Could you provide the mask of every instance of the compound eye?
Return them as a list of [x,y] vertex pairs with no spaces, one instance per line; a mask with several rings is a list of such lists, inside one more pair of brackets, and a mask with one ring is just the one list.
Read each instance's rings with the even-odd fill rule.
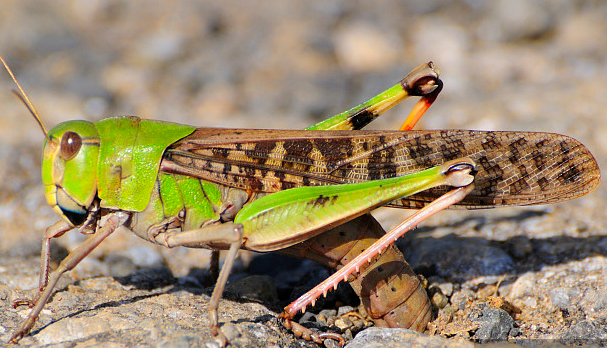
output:
[[81,147],[82,143],[82,139],[77,133],[69,131],[64,134],[61,141],[60,149],[60,153],[61,157],[65,160],[69,160],[73,158],[79,151]]

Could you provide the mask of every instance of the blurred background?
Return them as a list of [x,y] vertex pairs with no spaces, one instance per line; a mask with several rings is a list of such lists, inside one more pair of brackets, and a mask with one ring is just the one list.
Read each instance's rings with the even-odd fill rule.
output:
[[[452,128],[561,132],[579,139],[592,150],[603,169],[607,165],[606,91],[607,65],[607,2],[596,0],[437,0],[415,1],[381,0],[372,2],[354,1],[170,1],[66,0],[48,2],[31,0],[3,0],[0,15],[0,54],[8,61],[48,128],[70,119],[98,120],[113,115],[130,115],[201,126],[299,129],[354,106],[399,81],[416,65],[432,60],[440,68],[445,86],[437,101],[422,120],[417,128]],[[42,134],[21,103],[9,91],[15,87],[7,74],[1,73],[0,86],[0,257],[37,257],[42,230],[58,219],[43,199],[39,168]],[[576,201],[546,208],[560,217],[554,222],[544,219],[531,229],[535,237],[561,235],[581,237],[607,234],[604,204],[607,193],[602,186],[598,192]],[[160,261],[147,243],[128,243],[129,234],[114,235],[109,247],[132,261],[122,272],[95,265],[97,272],[122,274]],[[415,102],[411,99],[371,125],[371,129],[397,129]],[[492,212],[451,212],[428,222],[431,227],[467,216],[508,216],[512,210]],[[510,228],[464,232],[491,239],[510,238]],[[176,276],[187,274],[192,261],[169,261]],[[378,212],[387,226],[403,218],[403,213]],[[61,241],[68,249],[80,240],[75,232]],[[192,254],[198,266],[206,260],[207,254],[197,251]],[[29,276],[19,287],[36,286],[35,278]],[[166,259],[189,251],[162,251]]]

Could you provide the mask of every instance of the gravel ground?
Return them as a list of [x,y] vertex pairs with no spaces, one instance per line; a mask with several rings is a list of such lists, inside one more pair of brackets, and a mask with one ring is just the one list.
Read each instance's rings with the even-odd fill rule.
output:
[[[550,1],[504,0],[491,2],[434,0],[421,2],[379,1],[372,6],[352,1],[226,1],[219,3],[200,1],[8,1],[4,1],[0,15],[0,53],[10,64],[48,126],[70,119],[98,120],[111,115],[130,115],[202,126],[299,129],[352,106],[399,81],[412,67],[432,59],[441,69],[445,89],[418,127],[542,131],[571,135],[588,146],[603,169],[607,163],[607,101],[603,78],[607,79],[607,4],[600,1]],[[475,211],[447,211],[431,219],[399,243],[412,266],[442,290],[449,302],[429,327],[432,337],[404,330],[366,329],[348,344],[355,346],[468,346],[500,339],[529,347],[550,343],[607,345],[607,216],[603,207],[607,192],[604,185],[588,196],[555,205]],[[64,279],[31,335],[22,341],[23,346],[187,346],[211,344],[205,312],[211,288],[206,282],[209,253],[203,250],[161,249],[126,233],[116,233]],[[0,340],[5,343],[28,309],[12,309],[12,300],[35,294],[42,230],[58,219],[43,199],[39,170],[42,134],[10,91],[14,86],[6,74],[0,80],[0,177]],[[270,255],[258,257],[243,253],[220,311],[223,330],[235,346],[318,346],[295,338],[275,321],[276,314],[297,285],[294,277],[314,281],[329,274],[320,266]],[[372,129],[396,129],[415,101],[408,101],[374,123]],[[54,243],[52,260],[59,260],[84,239],[73,231]],[[374,215],[388,228],[404,218],[408,212],[380,208]],[[268,289],[244,294],[238,291],[245,284]]]

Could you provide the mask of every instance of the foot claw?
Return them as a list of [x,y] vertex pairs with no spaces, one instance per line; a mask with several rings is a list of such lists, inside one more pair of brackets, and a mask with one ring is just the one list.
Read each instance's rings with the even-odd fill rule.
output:
[[338,341],[338,342],[340,346],[344,346],[345,344],[345,340],[343,336],[343,335],[335,333],[322,333],[317,336],[322,339],[332,339]]

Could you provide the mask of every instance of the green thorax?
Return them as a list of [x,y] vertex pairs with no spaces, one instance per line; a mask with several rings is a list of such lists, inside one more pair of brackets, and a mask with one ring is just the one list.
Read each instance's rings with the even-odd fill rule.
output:
[[165,122],[146,120],[130,116],[132,117],[117,117],[105,119],[95,124],[101,140],[99,154],[98,173],[98,195],[101,200],[101,206],[106,208],[140,212],[145,209],[149,202],[152,191],[158,175],[162,155],[167,147],[178,140],[192,133],[195,127]]

